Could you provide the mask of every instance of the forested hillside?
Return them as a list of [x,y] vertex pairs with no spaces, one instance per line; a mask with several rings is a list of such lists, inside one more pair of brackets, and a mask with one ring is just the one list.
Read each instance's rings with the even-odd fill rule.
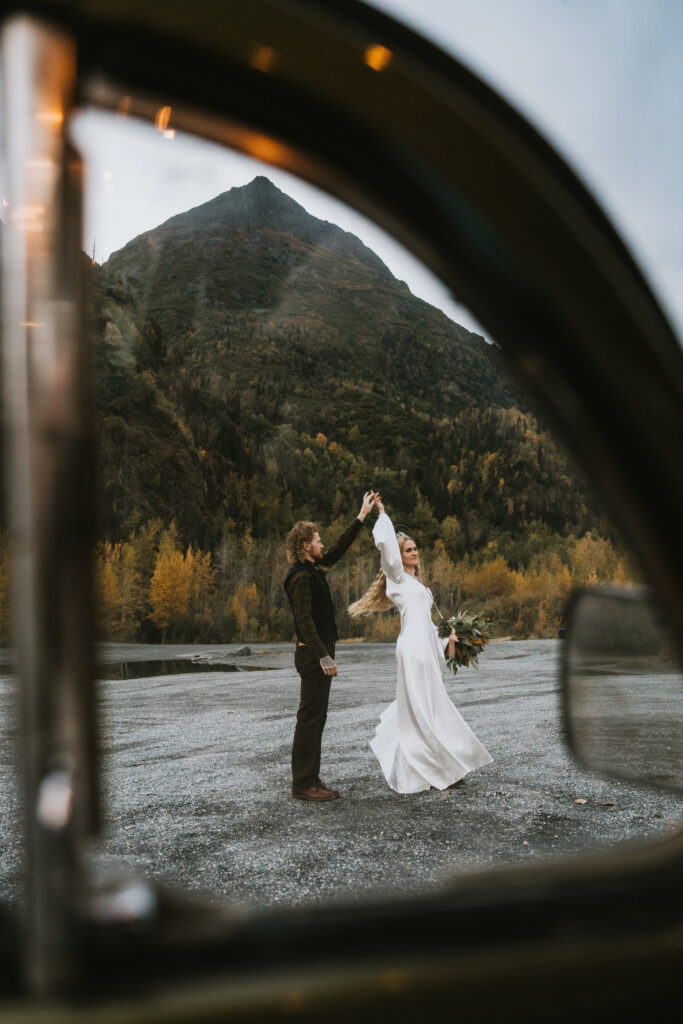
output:
[[[257,178],[136,238],[93,272],[99,521],[98,582],[103,634],[112,639],[287,639],[293,632],[283,598],[284,536],[297,517],[317,520],[327,541],[357,512],[364,489],[378,487],[391,514],[421,545],[432,588],[443,610],[465,603],[494,615],[499,634],[555,634],[571,581],[627,575],[616,540],[574,469],[507,374],[498,350],[416,297],[356,237],[313,217],[264,178]],[[389,637],[396,627],[392,616],[350,624],[342,610],[375,576],[377,560],[368,530],[333,574],[344,632]]]

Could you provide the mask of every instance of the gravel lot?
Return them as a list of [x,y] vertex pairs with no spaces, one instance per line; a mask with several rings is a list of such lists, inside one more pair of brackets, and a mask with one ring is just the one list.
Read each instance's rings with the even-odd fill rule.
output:
[[[137,872],[202,893],[212,900],[228,899],[259,906],[303,905],[336,898],[351,899],[375,892],[406,894],[435,885],[446,873],[526,859],[575,854],[620,843],[668,836],[683,817],[682,799],[597,778],[578,768],[563,747],[558,706],[557,663],[561,640],[493,642],[482,657],[480,671],[464,670],[446,682],[452,699],[494,757],[494,763],[469,775],[465,784],[446,796],[438,791],[401,797],[388,789],[368,744],[382,709],[393,699],[395,663],[392,645],[350,643],[340,645],[323,748],[323,779],[342,790],[342,799],[317,806],[290,798],[289,758],[298,693],[292,645],[251,645],[252,655],[236,655],[238,645],[178,646],[103,645],[100,659],[113,667],[102,675],[114,675],[116,662],[196,656],[241,667],[242,671],[191,671],[181,674],[102,680],[98,685],[103,754],[101,787],[105,811],[97,858],[116,868]],[[15,722],[14,679],[0,677],[0,732],[2,736],[0,802],[5,837],[0,854],[0,885],[5,903],[17,900],[21,859],[20,827],[13,761]]]

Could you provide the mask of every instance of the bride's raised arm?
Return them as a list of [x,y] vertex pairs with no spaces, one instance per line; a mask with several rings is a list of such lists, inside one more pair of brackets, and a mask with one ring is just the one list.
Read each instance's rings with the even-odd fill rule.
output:
[[399,546],[394,527],[390,518],[382,509],[373,528],[373,536],[376,547],[380,550],[381,562],[381,568],[387,577],[398,583],[402,582],[404,574],[403,564]]

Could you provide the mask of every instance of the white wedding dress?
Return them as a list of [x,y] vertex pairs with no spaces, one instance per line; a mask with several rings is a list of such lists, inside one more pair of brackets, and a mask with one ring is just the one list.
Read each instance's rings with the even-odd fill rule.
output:
[[400,793],[414,793],[434,788],[444,790],[474,769],[490,763],[492,758],[451,702],[444,686],[442,672],[446,663],[444,650],[431,616],[432,594],[416,577],[404,570],[398,543],[392,522],[387,513],[380,513],[373,530],[374,541],[381,554],[381,566],[387,578],[387,595],[400,612],[401,628],[396,647],[397,671],[397,698],[382,714],[371,745],[390,787]]

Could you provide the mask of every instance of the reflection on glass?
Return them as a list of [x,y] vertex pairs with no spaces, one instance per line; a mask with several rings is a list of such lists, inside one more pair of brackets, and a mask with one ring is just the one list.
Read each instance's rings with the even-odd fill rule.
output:
[[[0,447],[0,818],[3,838],[0,844],[0,906],[17,903],[20,899],[23,865],[18,781],[16,771],[17,734],[19,729],[16,680],[13,675],[15,658],[10,646],[10,571],[9,542],[6,525],[6,495],[4,465],[4,443]],[[4,81],[2,73],[2,58],[0,55],[0,269],[3,264],[2,246],[8,212],[5,167]],[[2,321],[2,291],[0,287],[0,324]],[[2,392],[0,388],[0,423],[2,420]]]
[[[591,579],[628,579],[628,556],[571,462],[506,371],[499,354],[426,271],[355,212],[283,172],[171,130],[174,116],[160,96],[146,125],[129,116],[137,101],[123,96],[115,116],[84,111],[72,131],[89,169],[84,249],[88,254],[94,331],[99,530],[95,554],[100,635],[98,682],[104,766],[102,852],[117,865],[249,904],[312,903],[384,890],[407,895],[440,882],[446,872],[576,848],[575,821],[566,812],[568,779],[580,797],[585,777],[568,763],[557,721],[554,671],[569,590]],[[397,525],[414,536],[435,602],[445,615],[463,609],[492,617],[494,637],[475,670],[464,668],[446,682],[450,698],[495,759],[455,790],[400,796],[389,789],[369,745],[379,718],[396,693],[396,616],[386,612],[353,622],[346,611],[377,575],[378,557],[367,524],[329,577],[341,637],[320,773],[343,797],[317,809],[291,800],[290,755],[299,695],[291,614],[284,595],[285,537],[296,519],[316,520],[328,548],[354,516],[366,489],[377,488]],[[590,847],[615,842],[615,822],[602,817],[579,842]],[[255,55],[267,73],[268,53]]]
[[382,71],[386,69],[390,63],[392,58],[392,54],[390,50],[379,44],[370,45],[365,51],[364,58],[365,63],[371,68],[376,71]]
[[257,70],[264,72],[271,72],[275,67],[277,60],[277,51],[270,46],[260,45],[255,47],[251,55],[250,65]]
[[655,607],[647,599],[645,592],[638,589],[618,594],[600,591],[584,594],[570,622],[567,656],[568,710],[576,753],[587,765],[605,774],[672,788],[683,788],[683,677],[672,637],[659,621]]

